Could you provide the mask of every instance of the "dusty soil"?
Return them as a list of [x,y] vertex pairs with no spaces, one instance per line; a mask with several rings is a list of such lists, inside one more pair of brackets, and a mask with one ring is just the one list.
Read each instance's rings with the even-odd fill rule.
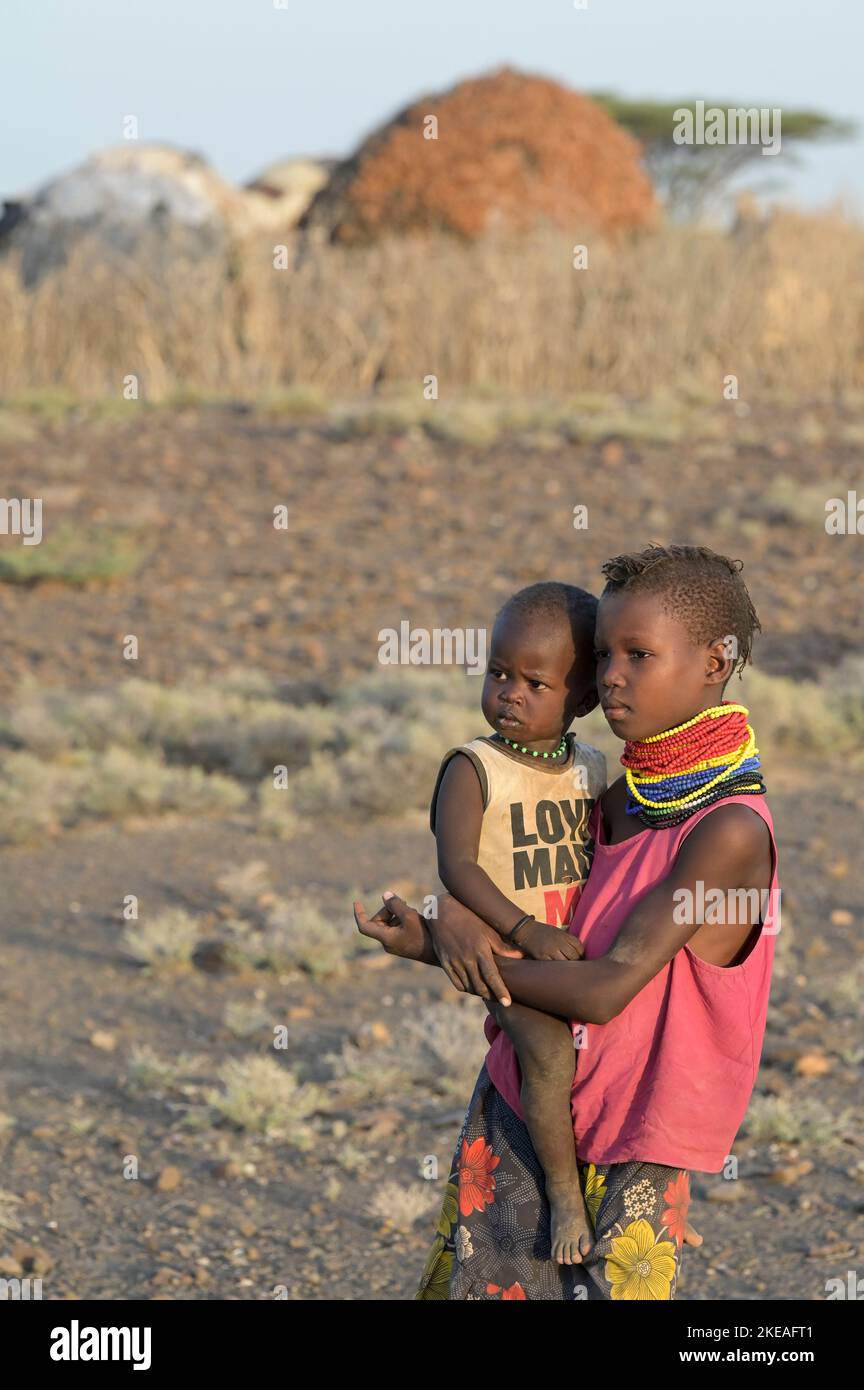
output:
[[[485,626],[508,593],[539,578],[557,578],[599,589],[601,562],[619,550],[654,540],[695,540],[745,560],[745,573],[765,631],[755,651],[759,666],[774,673],[812,677],[864,643],[864,612],[859,601],[860,549],[857,536],[827,536],[823,500],[856,483],[855,458],[851,446],[834,441],[844,413],[808,409],[808,419],[824,418],[825,444],[806,444],[795,412],[755,411],[744,424],[729,424],[729,438],[676,445],[639,443],[611,436],[592,445],[561,443],[546,451],[506,441],[487,449],[439,443],[418,432],[334,440],[318,425],[268,421],[237,410],[158,412],[95,428],[84,419],[43,426],[33,441],[4,446],[8,495],[43,497],[43,530],[67,520],[131,527],[148,554],[137,574],[111,585],[93,584],[81,591],[48,582],[27,590],[0,583],[5,646],[0,681],[7,692],[28,672],[47,685],[93,686],[118,680],[132,665],[121,657],[121,639],[130,631],[140,638],[136,675],[168,682],[245,663],[295,679],[310,674],[341,682],[375,664],[378,630],[406,617],[419,626]],[[803,521],[796,521],[765,496],[778,477],[816,495]],[[574,530],[573,507],[588,507],[588,529]],[[273,508],[288,507],[288,530],[273,528]],[[17,537],[0,536],[0,548],[19,545]]]
[[[380,626],[482,624],[507,591],[543,576],[596,585],[602,558],[647,539],[696,539],[749,560],[751,591],[766,631],[757,660],[779,674],[815,675],[863,643],[855,538],[825,536],[821,516],[810,526],[764,515],[760,491],[779,468],[804,485],[852,474],[847,450],[799,448],[792,416],[764,420],[765,445],[734,448],[719,464],[696,452],[626,443],[564,448],[560,456],[504,444],[483,452],[406,436],[336,443],[316,430],[224,413],[198,413],[97,430],[72,422],[45,428],[38,441],[6,450],[18,495],[42,495],[49,515],[141,523],[152,553],[136,577],[104,587],[0,586],[5,641],[2,679],[7,695],[26,671],[46,684],[93,688],[124,678],[121,636],[134,631],[142,644],[135,674],[169,682],[244,662],[294,678],[343,682],[373,666]],[[179,903],[200,914],[214,911],[214,880],[226,864],[266,859],[277,890],[321,884],[328,909],[348,916],[349,893],[409,880],[422,892],[434,886],[431,836],[417,826],[340,824],[286,845],[256,837],[251,818],[114,824],[3,851],[2,1079],[0,1273],[42,1273],[45,1298],[263,1299],[283,1284],[292,1299],[411,1299],[438,1215],[419,1220],[409,1232],[388,1231],[367,1210],[381,1176],[410,1184],[421,1156],[434,1152],[446,1173],[462,1115],[435,1095],[400,1092],[369,1112],[341,1116],[369,1161],[354,1173],[339,1166],[340,1140],[322,1126],[320,1146],[306,1155],[238,1136],[226,1126],[197,1132],[184,1122],[184,1105],[124,1089],[124,1065],[133,1042],[204,1057],[214,1076],[225,1058],[249,1052],[221,1023],[224,1004],[253,994],[290,1029],[293,1057],[312,1080],[324,1053],[380,1021],[394,1034],[418,1006],[451,990],[439,972],[384,957],[363,956],[344,978],[327,983],[204,972],[148,978],[119,951],[122,895],[134,891],[154,910]],[[787,968],[775,981],[758,1093],[819,1100],[838,1116],[860,1096],[861,1022],[849,1005],[815,1000],[861,961],[864,899],[855,873],[863,799],[838,770],[778,768],[768,779],[781,853]],[[694,1218],[706,1245],[687,1254],[682,1299],[822,1299],[827,1278],[843,1277],[864,1258],[864,1178],[859,1114],[804,1145],[739,1142],[740,1182],[696,1176]],[[589,531],[572,530],[572,507],[589,505]],[[272,507],[285,502],[290,531],[272,530]],[[140,1180],[123,1179],[123,1159],[139,1158]],[[762,523],[744,540],[739,521],[747,516]],[[333,1176],[342,1184],[335,1201],[323,1191]]]

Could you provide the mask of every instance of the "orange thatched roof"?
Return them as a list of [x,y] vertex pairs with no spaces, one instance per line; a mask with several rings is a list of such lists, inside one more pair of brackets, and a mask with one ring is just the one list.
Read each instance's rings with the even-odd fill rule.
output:
[[[324,227],[334,239],[346,243],[367,241],[386,233],[441,228],[472,238],[491,228],[526,230],[543,218],[573,233],[588,226],[609,232],[651,224],[659,211],[652,184],[640,165],[640,144],[590,99],[554,81],[505,69],[463,82],[445,93],[421,98],[371,135],[354,155],[336,167],[327,186],[316,196],[303,225]],[[437,139],[423,138],[430,116],[437,118]]]

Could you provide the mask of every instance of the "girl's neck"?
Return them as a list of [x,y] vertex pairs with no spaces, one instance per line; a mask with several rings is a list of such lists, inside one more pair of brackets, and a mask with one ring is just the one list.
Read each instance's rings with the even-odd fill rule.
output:
[[650,735],[646,735],[643,739],[631,740],[635,743],[643,743],[653,739],[660,739],[679,729],[684,729],[687,725],[691,725],[698,721],[709,727],[712,722],[701,718],[711,710],[716,710],[728,706],[731,711],[736,702],[724,700],[716,700],[693,710],[689,713],[657,730]]

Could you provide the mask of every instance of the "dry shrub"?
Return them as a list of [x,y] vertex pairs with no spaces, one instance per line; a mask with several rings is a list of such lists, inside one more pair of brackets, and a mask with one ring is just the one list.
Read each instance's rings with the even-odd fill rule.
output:
[[427,1217],[440,1208],[441,1202],[440,1189],[435,1186],[418,1182],[410,1187],[394,1181],[380,1183],[367,1206],[368,1214],[383,1224],[385,1228],[409,1232],[418,1219]]
[[357,950],[356,934],[347,926],[344,916],[326,915],[311,899],[315,887],[307,887],[304,893],[286,897],[276,897],[259,922],[254,919],[223,924],[223,929],[229,938],[230,958],[235,965],[267,970],[277,974],[302,971],[316,978],[341,975],[346,971],[349,959]]
[[165,765],[160,755],[137,755],[134,751],[113,746],[97,754],[85,749],[68,755],[62,762],[47,763],[27,752],[12,753],[2,760],[0,783],[0,843],[23,843],[46,832],[51,833],[92,820],[105,820],[134,815],[154,816],[175,811],[189,815],[223,813],[238,809],[247,797],[240,784],[217,774],[209,776],[198,768],[173,768]]
[[367,1048],[345,1039],[338,1052],[327,1052],[323,1058],[331,1067],[334,1075],[330,1085],[342,1105],[357,1105],[375,1100],[385,1100],[412,1083],[427,1093],[430,1089],[446,1097],[462,1097],[471,1091],[488,1047],[483,1028],[487,1010],[469,996],[453,994],[453,998],[426,1006],[405,1022],[390,1042]]
[[7,714],[0,718],[0,733],[10,741],[48,758],[67,748],[103,750],[112,744],[138,750],[160,749],[171,761],[195,764],[209,770],[225,770],[236,776],[257,777],[280,762],[291,770],[304,765],[332,734],[332,720],[325,710],[305,705],[301,713],[276,698],[276,681],[262,673],[247,673],[242,682],[234,672],[202,684],[192,682],[176,688],[133,678],[109,692],[85,694],[39,689],[34,681],[24,685]]
[[808,1145],[813,1152],[824,1152],[841,1144],[843,1139],[843,1129],[852,1119],[854,1112],[848,1107],[838,1114],[835,1108],[830,1108],[815,1097],[802,1098],[798,1097],[758,1095],[752,1100],[742,1127],[748,1137],[758,1142],[799,1143]]
[[319,758],[290,778],[285,786],[276,786],[271,776],[259,784],[260,828],[278,837],[293,838],[322,814],[333,813],[364,817],[388,817],[428,806],[437,767],[445,752],[483,729],[482,717],[476,710],[480,687],[471,677],[426,670],[419,672],[395,668],[357,681],[338,696],[326,712],[348,742],[337,758]]
[[183,1083],[183,1078],[199,1070],[202,1060],[191,1054],[182,1053],[168,1058],[161,1056],[148,1043],[134,1044],[130,1051],[128,1062],[118,1084],[131,1095],[148,1095],[154,1097],[163,1097],[168,1094],[179,1095],[187,1093],[191,1088]]
[[221,1068],[222,1091],[210,1090],[206,1097],[208,1105],[239,1129],[261,1134],[272,1140],[280,1139],[300,1149],[308,1149],[314,1142],[315,1131],[309,1120],[314,1113],[326,1107],[326,1093],[316,1085],[299,1083],[294,1072],[269,1057],[252,1057],[244,1059],[231,1059]]
[[189,965],[199,940],[198,922],[182,908],[171,908],[152,918],[129,923],[124,929],[122,939],[126,954],[139,963],[155,969]]

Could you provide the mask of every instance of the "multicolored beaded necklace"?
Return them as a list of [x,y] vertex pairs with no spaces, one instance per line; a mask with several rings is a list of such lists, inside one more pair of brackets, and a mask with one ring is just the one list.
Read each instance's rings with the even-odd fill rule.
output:
[[660,829],[682,823],[690,814],[724,797],[743,794],[764,795],[766,790],[761,773],[761,764],[753,730],[747,721],[749,711],[745,706],[725,700],[677,726],[643,740],[627,741],[621,759],[628,788],[627,815],[639,815],[645,824]]

